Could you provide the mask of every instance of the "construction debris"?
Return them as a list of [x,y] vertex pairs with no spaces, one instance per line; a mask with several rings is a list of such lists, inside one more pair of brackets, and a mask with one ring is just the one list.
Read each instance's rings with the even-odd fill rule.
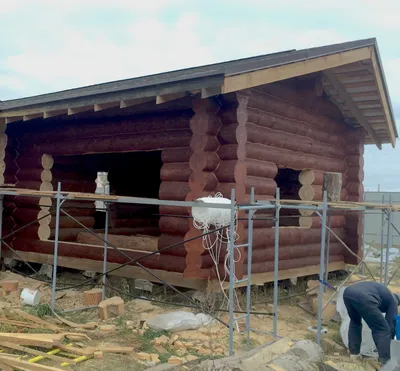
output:
[[109,312],[111,308],[116,308],[117,314],[117,316],[121,316],[124,312],[124,302],[122,298],[116,296],[105,300],[99,303],[98,307],[99,309],[99,316],[101,320],[107,320],[109,317]]

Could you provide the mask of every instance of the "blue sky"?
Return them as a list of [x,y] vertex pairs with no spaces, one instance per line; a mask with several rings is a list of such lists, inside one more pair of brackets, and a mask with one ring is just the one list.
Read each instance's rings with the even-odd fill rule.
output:
[[[160,72],[168,70],[289,49],[315,46],[363,38],[377,37],[396,117],[400,123],[400,49],[398,45],[400,34],[400,0],[338,0],[334,1],[314,0],[253,0],[239,1],[213,0],[68,0],[14,0],[2,3],[0,15],[0,99],[4,100],[102,82]],[[367,145],[365,156],[366,177],[364,183],[366,189],[376,190],[379,183],[382,190],[400,190],[400,161],[399,150],[393,150],[387,144],[382,151]]]

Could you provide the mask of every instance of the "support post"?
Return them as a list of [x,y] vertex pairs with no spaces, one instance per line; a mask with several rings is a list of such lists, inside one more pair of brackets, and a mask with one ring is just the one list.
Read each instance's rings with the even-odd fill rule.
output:
[[52,287],[51,309],[54,311],[55,307],[56,285],[57,281],[56,273],[57,274],[58,255],[59,233],[60,207],[61,209],[61,184],[62,183],[58,182],[57,190],[56,205],[56,219],[55,232],[54,251],[53,255],[54,259],[53,264]]
[[[251,296],[251,286],[252,264],[252,251],[253,229],[253,222],[254,210],[250,209],[248,212],[248,242],[247,240],[248,245],[247,274],[246,310],[246,322],[247,344],[247,350],[250,351],[250,318]],[[250,194],[250,205],[253,205],[255,196],[254,195],[254,187],[252,187]]]
[[[326,232],[326,254],[325,279],[324,277],[326,283],[328,281],[329,269],[329,263],[330,245],[330,216],[329,214],[327,221],[328,228]],[[328,291],[327,290],[327,288],[325,285],[324,287],[324,292]]]
[[320,258],[319,291],[318,315],[317,334],[317,343],[320,344],[321,342],[322,317],[323,303],[323,284],[322,282],[324,278],[324,271],[325,249],[326,233],[327,211],[328,206],[327,203],[327,193],[328,192],[324,191],[323,198],[323,203],[321,227],[321,247]]
[[2,251],[2,238],[3,220],[3,207],[4,195],[0,195],[0,270],[4,271],[4,261]]
[[[380,242],[380,248],[381,252],[380,257],[380,271],[379,269],[380,275],[380,283],[383,283],[383,265],[384,245],[384,226],[386,214],[384,210],[381,210],[381,229],[380,233],[381,237]],[[383,194],[382,199],[382,204],[386,203],[385,202],[385,197]]]
[[276,193],[275,216],[275,233],[274,238],[275,236],[274,247],[274,294],[273,292],[274,307],[273,334],[275,338],[277,336],[278,328],[278,315],[277,311],[278,303],[278,284],[279,262],[279,234],[280,212],[280,190],[281,189],[277,188]]
[[234,259],[235,245],[235,189],[232,189],[231,194],[230,223],[229,236],[228,247],[230,255],[229,258],[229,265],[230,263],[229,272],[230,275],[229,280],[229,355],[232,356],[233,354],[233,338],[234,316],[234,294],[235,272],[235,263]]
[[[392,209],[388,209],[388,220],[387,241],[387,249],[386,253],[385,270],[385,276],[384,283],[387,287],[388,284],[389,278],[389,261],[390,249],[392,248],[393,240],[393,213]],[[391,196],[389,199],[389,206],[391,203]]]
[[109,204],[110,203],[106,202],[104,203],[105,209],[105,229],[104,238],[105,242],[104,243],[103,264],[102,289],[102,300],[105,300],[106,278],[107,266],[108,242],[109,221]]

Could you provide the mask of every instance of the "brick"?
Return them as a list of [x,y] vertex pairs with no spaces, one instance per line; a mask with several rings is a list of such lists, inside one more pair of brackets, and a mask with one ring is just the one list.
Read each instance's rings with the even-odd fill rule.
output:
[[150,361],[151,359],[151,355],[148,353],[140,352],[136,354],[136,358],[138,358],[140,360],[146,361]]
[[96,351],[92,354],[94,354],[94,358],[98,359],[102,359],[103,357],[103,352],[101,351]]
[[159,357],[159,355],[154,353],[152,353],[151,355],[150,353],[151,361],[157,363],[159,363],[160,362]]
[[174,345],[175,342],[179,339],[178,335],[174,335],[168,342],[168,345]]
[[185,358],[186,361],[189,362],[194,361],[198,359],[199,358],[193,355],[187,355]]
[[163,335],[159,337],[158,337],[153,340],[153,344],[158,345],[164,345],[168,344],[169,340],[170,340],[167,336]]
[[181,365],[184,361],[181,357],[171,356],[168,360],[168,364],[177,365]]
[[15,291],[17,290],[19,285],[19,281],[15,280],[5,280],[1,282],[2,287],[4,291],[9,292]]

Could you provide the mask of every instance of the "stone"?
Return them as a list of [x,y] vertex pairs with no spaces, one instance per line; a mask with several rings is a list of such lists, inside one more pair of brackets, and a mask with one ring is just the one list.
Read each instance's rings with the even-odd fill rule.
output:
[[84,274],[82,275],[88,278],[94,278],[97,274],[97,272],[89,271],[85,271],[81,274]]
[[128,329],[134,329],[135,325],[135,322],[133,321],[128,320],[125,324]]
[[142,279],[135,279],[134,284],[135,289],[145,291],[152,293],[152,290],[154,285],[149,281]]
[[99,326],[99,330],[104,333],[112,333],[116,331],[116,325],[109,324],[111,325],[101,325]]
[[151,355],[150,353],[150,358],[152,362],[157,363],[159,363],[160,362],[159,357],[159,355],[154,353],[152,353]]
[[151,355],[148,353],[142,352],[138,352],[140,353],[136,353],[136,358],[140,359],[138,360],[147,361],[151,361]]
[[183,358],[174,356],[171,356],[168,360],[168,364],[176,365],[180,365],[183,364],[184,361]]
[[291,347],[289,352],[311,362],[323,362],[324,354],[322,349],[319,345],[314,342],[310,340],[301,340],[296,343],[292,348]]
[[16,260],[9,258],[4,258],[4,265],[7,267],[11,268],[15,268],[18,264],[17,260]]
[[42,264],[38,272],[40,275],[48,277],[50,279],[52,279],[53,271],[53,266],[51,265],[46,264]]

